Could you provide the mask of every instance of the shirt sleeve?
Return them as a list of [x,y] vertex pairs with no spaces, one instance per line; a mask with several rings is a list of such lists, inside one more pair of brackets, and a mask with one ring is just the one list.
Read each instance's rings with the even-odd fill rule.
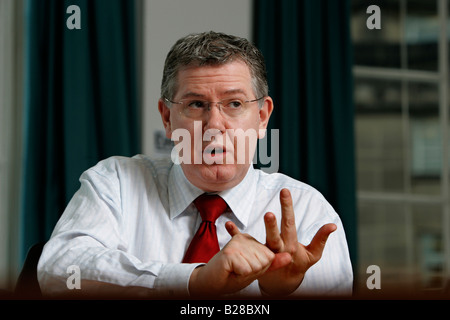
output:
[[166,263],[155,261],[141,261],[133,255],[127,252],[128,241],[122,232],[125,222],[122,211],[120,186],[117,173],[110,166],[106,169],[98,165],[82,174],[80,180],[81,186],[69,203],[54,230],[50,239],[45,246],[38,264],[38,279],[43,295],[55,295],[68,292],[67,282],[71,274],[67,269],[72,266],[77,266],[80,271],[81,280],[91,280],[109,283],[125,287],[130,286],[145,287],[158,294],[165,295],[187,296],[189,279],[192,272],[198,264]]

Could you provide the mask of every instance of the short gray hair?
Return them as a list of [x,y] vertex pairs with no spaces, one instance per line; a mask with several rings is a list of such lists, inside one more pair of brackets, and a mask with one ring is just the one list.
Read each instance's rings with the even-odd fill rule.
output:
[[165,62],[161,87],[161,96],[172,100],[177,90],[177,75],[180,68],[190,65],[195,65],[199,66],[208,65],[219,65],[228,63],[236,60],[240,60],[247,64],[250,70],[253,88],[256,98],[260,98],[268,95],[268,88],[266,68],[262,53],[251,43],[247,39],[221,33],[211,31],[197,34],[191,34],[180,39],[173,45],[166,58]]

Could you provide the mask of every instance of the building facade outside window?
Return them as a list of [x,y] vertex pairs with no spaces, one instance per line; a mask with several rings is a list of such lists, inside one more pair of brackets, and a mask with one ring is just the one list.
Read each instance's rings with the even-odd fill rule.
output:
[[380,9],[381,29],[370,29],[365,25],[370,13],[365,12],[369,4],[363,0],[352,0],[352,16],[351,27],[354,50],[354,85],[358,204],[359,262],[359,276],[366,277],[366,267],[374,264],[380,267],[383,287],[419,290],[440,290],[444,288],[448,279],[450,263],[450,221],[449,150],[448,45],[449,37],[448,0],[425,1],[421,0],[395,0],[373,1]]

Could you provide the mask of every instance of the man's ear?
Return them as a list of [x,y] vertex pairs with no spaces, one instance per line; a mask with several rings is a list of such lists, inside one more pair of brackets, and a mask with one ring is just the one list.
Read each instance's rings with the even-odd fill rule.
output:
[[264,138],[265,134],[265,129],[266,129],[272,112],[274,107],[272,98],[268,96],[264,98],[263,106],[260,108],[259,113],[260,122],[259,125],[259,129],[258,138],[260,139]]
[[167,139],[171,139],[172,132],[171,128],[170,115],[171,110],[162,99],[159,99],[158,104],[158,109],[160,113],[163,124],[165,129]]

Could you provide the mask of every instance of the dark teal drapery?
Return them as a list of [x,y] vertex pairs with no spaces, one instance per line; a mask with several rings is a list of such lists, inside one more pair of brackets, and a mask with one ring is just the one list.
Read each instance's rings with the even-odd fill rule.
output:
[[346,232],[350,253],[355,267],[357,250],[354,142],[354,124],[351,43],[349,27],[350,19],[350,8],[348,0],[254,0],[255,14],[254,37],[256,44],[265,56],[268,72],[270,94],[276,106],[268,127],[280,129],[280,171],[313,186],[323,193],[340,215]]
[[[102,159],[114,155],[132,156],[140,151],[136,75],[135,16],[134,1],[124,0],[27,0],[26,5],[26,49],[25,118],[22,203],[21,212],[21,257],[23,262],[26,251],[34,243],[47,240],[67,203],[79,187],[79,177],[82,172]],[[65,22],[73,13],[65,13],[70,4],[80,7],[81,29],[68,29]]]

